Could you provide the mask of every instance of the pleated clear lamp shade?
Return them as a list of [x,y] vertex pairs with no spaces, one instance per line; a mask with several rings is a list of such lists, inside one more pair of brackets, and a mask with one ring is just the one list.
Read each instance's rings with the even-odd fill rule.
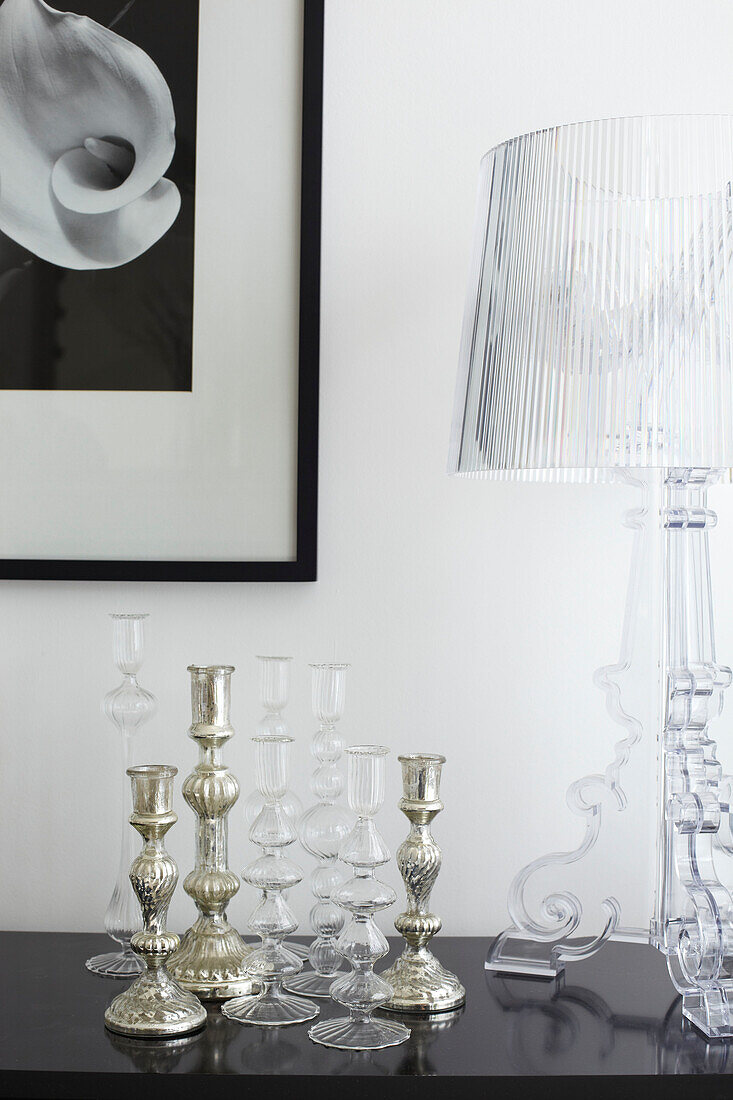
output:
[[617,468],[726,467],[733,465],[733,227],[733,115],[632,117],[566,125],[513,138],[490,151],[482,161],[472,269],[464,322],[449,469],[458,474],[575,480],[600,479]]

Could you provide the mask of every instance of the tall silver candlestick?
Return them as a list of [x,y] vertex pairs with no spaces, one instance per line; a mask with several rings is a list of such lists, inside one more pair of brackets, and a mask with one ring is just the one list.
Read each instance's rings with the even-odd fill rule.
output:
[[442,921],[429,910],[430,895],[442,863],[442,852],[431,835],[430,826],[433,819],[444,808],[439,796],[441,770],[446,758],[436,754],[412,754],[398,757],[402,767],[403,796],[398,805],[410,822],[410,833],[397,852],[397,860],[407,891],[407,910],[395,919],[395,927],[407,942],[402,954],[382,976],[393,987],[393,996],[383,1008],[397,1012],[436,1013],[454,1009],[465,1002],[465,989],[457,978],[440,964],[427,945],[441,927]]
[[239,878],[228,866],[228,814],[238,799],[240,789],[236,778],[221,759],[222,747],[234,733],[230,720],[231,678],[233,666],[189,666],[191,681],[192,723],[188,734],[199,746],[200,760],[183,785],[183,796],[197,817],[195,869],[184,879],[184,889],[195,902],[200,915],[182,938],[180,948],[170,963],[169,970],[183,986],[205,1000],[223,1000],[253,992],[253,985],[245,970],[245,961],[251,950],[227,919],[226,907],[239,889]]
[[130,881],[142,909],[143,929],[131,937],[131,948],[145,962],[145,969],[135,981],[112,1001],[105,1013],[105,1024],[111,1031],[140,1038],[169,1038],[196,1031],[206,1023],[206,1012],[196,997],[177,983],[167,971],[166,961],[179,945],[179,937],[166,929],[167,911],[178,880],[178,868],[165,848],[164,836],[178,818],[173,809],[173,780],[178,771],[174,766],[147,765],[128,769],[127,773],[131,778],[133,811],[129,821],[144,839],[143,848],[130,867]]

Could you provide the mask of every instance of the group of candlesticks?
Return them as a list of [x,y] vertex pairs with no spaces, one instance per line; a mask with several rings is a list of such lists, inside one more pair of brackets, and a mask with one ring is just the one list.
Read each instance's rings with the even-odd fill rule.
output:
[[[288,699],[290,657],[259,657],[261,700],[265,714],[254,737],[256,790],[244,804],[250,839],[262,852],[243,872],[243,879],[261,895],[248,923],[260,942],[246,943],[227,919],[226,908],[241,884],[228,865],[227,819],[240,794],[239,782],[222,760],[222,748],[234,733],[230,720],[232,666],[190,666],[192,719],[189,735],[199,746],[199,761],[182,786],[183,797],[196,816],[196,865],[182,883],[198,909],[198,917],[181,938],[167,930],[165,917],[178,880],[178,867],[165,849],[164,836],[178,819],[172,807],[176,766],[151,764],[124,768],[133,788],[130,824],[143,839],[142,850],[132,858],[131,829],[124,830],[119,873],[104,925],[123,950],[89,958],[86,968],[104,976],[135,979],[107,1008],[104,1022],[111,1031],[140,1039],[174,1039],[205,1027],[207,1015],[201,1001],[219,1001],[223,1015],[244,1024],[275,1027],[308,1022],[319,1016],[318,998],[331,998],[350,1015],[318,1021],[307,1033],[314,1042],[339,1049],[377,1049],[405,1042],[411,1031],[393,1014],[430,1015],[457,1009],[466,1000],[462,983],[439,963],[427,945],[442,924],[429,910],[430,894],[441,865],[441,852],[429,829],[443,805],[438,793],[444,756],[432,753],[400,756],[404,793],[399,805],[410,821],[410,833],[397,852],[397,862],[406,886],[407,909],[394,923],[406,942],[403,952],[387,971],[376,975],[374,965],[390,949],[373,916],[396,902],[395,892],[375,877],[375,869],[389,861],[389,852],[373,821],[385,798],[387,747],[363,744],[346,748],[348,812],[338,801],[344,785],[338,763],[345,748],[337,724],[343,713],[347,664],[312,664],[312,705],[319,726],[310,750],[318,763],[310,782],[316,801],[305,813],[289,786],[291,737],[282,713]],[[124,681],[105,698],[105,712],[122,734],[128,764],[131,737],[155,710],[155,698],[138,684],[145,615],[113,615],[115,659]],[[309,916],[315,937],[309,949],[286,939],[298,929],[285,895],[303,879],[301,869],[285,852],[296,840],[319,861],[310,879],[315,901]]]

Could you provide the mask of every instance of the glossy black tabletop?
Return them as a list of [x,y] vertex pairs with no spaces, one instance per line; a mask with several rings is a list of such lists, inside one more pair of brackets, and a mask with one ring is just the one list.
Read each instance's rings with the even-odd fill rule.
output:
[[[205,1031],[174,1043],[123,1039],[108,1032],[103,1026],[103,1009],[124,984],[86,972],[83,960],[106,947],[106,936],[76,934],[0,933],[0,972],[3,976],[0,1024],[0,1096],[101,1097],[216,1097],[321,1095],[325,1096],[456,1096],[475,1092],[476,1078],[494,1078],[493,1096],[548,1096],[546,1076],[554,1077],[559,1096],[611,1095],[608,1084],[615,1076],[614,1096],[624,1075],[626,1091],[636,1096],[641,1086],[628,1075],[648,1075],[643,1087],[644,1096],[733,1096],[733,1083],[718,1075],[733,1073],[733,1047],[730,1041],[709,1042],[684,1020],[662,956],[647,946],[611,943],[592,959],[569,965],[563,980],[547,982],[485,974],[486,939],[437,937],[434,946],[444,964],[459,974],[467,989],[467,1006],[453,1016],[406,1020],[413,1033],[405,1045],[375,1052],[345,1053],[315,1045],[307,1038],[308,1025],[263,1030],[229,1021],[212,1007]],[[323,1000],[322,1016],[334,1015],[337,1007]]]

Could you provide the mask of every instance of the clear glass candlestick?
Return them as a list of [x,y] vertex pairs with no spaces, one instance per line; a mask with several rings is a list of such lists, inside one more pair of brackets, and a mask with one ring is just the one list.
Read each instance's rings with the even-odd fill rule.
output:
[[221,1008],[224,1015],[239,1022],[264,1026],[282,1026],[307,1021],[318,1015],[318,1005],[303,998],[283,991],[283,980],[299,972],[303,961],[283,944],[284,937],[297,931],[297,921],[284,896],[284,891],[298,884],[303,877],[300,868],[284,854],[284,849],[296,841],[296,832],[283,807],[283,799],[287,791],[289,767],[289,753],[293,738],[281,735],[255,737],[257,786],[263,800],[263,808],[250,829],[250,840],[262,849],[262,854],[242,872],[244,881],[261,891],[261,899],[249,922],[249,928],[261,938],[261,946],[250,953],[244,964],[247,972],[260,988],[260,993],[242,996],[226,1002]]
[[[257,727],[257,736],[264,737],[290,736],[290,731],[282,713],[289,699],[292,657],[270,656],[258,656],[259,672],[260,702],[265,712]],[[288,788],[282,798],[282,807],[296,833],[303,811],[302,803],[294,792]],[[250,828],[263,809],[264,801],[260,791],[256,789],[248,797],[244,804],[245,821]],[[302,959],[308,959],[308,948],[299,943],[289,942],[286,946]]]
[[137,678],[144,657],[144,622],[149,616],[144,613],[112,614],[114,661],[123,678],[121,684],[106,695],[103,705],[105,715],[119,731],[122,749],[122,827],[119,865],[116,883],[105,916],[105,930],[112,939],[121,945],[121,950],[100,954],[87,960],[86,967],[91,971],[102,976],[124,979],[134,978],[142,971],[142,964],[129,945],[133,934],[142,928],[140,909],[129,879],[129,869],[134,856],[134,834],[128,823],[131,807],[127,771],[132,763],[133,738],[156,711],[157,703],[155,697],[139,685]]
[[345,922],[345,913],[332,899],[332,894],[345,880],[345,873],[337,861],[339,850],[353,823],[353,818],[344,807],[337,804],[343,789],[343,777],[338,765],[343,749],[343,735],[335,728],[343,713],[347,663],[312,664],[312,708],[320,726],[313,739],[310,752],[319,763],[311,779],[311,790],[318,801],[304,813],[299,825],[299,839],[304,849],[320,861],[311,875],[311,890],[316,902],[310,910],[310,922],[316,937],[309,949],[309,960],[313,970],[297,975],[286,984],[288,989],[311,996],[329,997],[332,981],[341,976],[343,959],[336,946],[336,940]]
[[333,1000],[349,1009],[349,1016],[321,1021],[309,1030],[309,1037],[318,1044],[341,1049],[370,1050],[400,1044],[409,1038],[410,1030],[399,1022],[372,1018],[372,1013],[392,997],[393,991],[388,982],[373,972],[375,962],[389,951],[388,942],[374,921],[374,914],[395,903],[395,891],[374,877],[375,868],[389,861],[390,854],[372,820],[384,802],[387,747],[368,745],[347,748],[348,770],[348,802],[358,820],[339,852],[340,859],[353,867],[353,876],[333,894],[333,900],[352,914],[337,942],[338,949],[351,965],[351,972],[333,982],[330,993]]

